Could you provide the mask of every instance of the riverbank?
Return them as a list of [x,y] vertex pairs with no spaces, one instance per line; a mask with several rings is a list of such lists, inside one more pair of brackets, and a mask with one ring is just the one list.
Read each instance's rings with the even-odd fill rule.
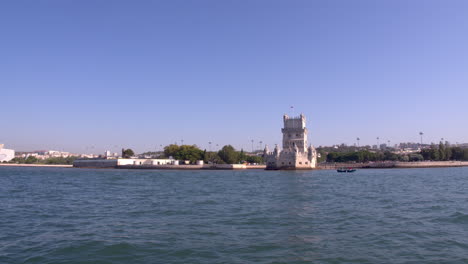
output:
[[73,166],[74,165],[59,164],[61,165],[43,164],[23,164],[5,163],[0,163],[0,166],[9,167],[50,167],[67,168],[72,168]]
[[[468,167],[468,161],[424,161],[422,162],[381,162],[359,163],[320,163],[316,169],[323,170],[333,170],[344,167],[349,168],[368,169],[391,168],[427,168],[450,167]],[[223,164],[210,165],[204,164],[206,165],[180,165],[176,166],[172,165],[147,165],[149,166],[141,165],[129,165],[119,166],[116,168],[127,169],[156,169],[179,170],[198,170],[202,169],[207,170],[215,170],[258,169],[263,170],[267,166],[263,165]],[[43,164],[22,164],[0,163],[0,166],[9,167],[44,167],[67,168],[72,168],[74,165],[59,164],[61,165]],[[82,166],[89,168],[115,168],[117,167],[97,166],[93,164],[95,166]]]
[[385,162],[379,162],[357,163],[325,163],[319,164],[318,169],[322,169],[327,170],[327,169],[332,170],[344,167],[349,168],[371,169],[388,168],[427,168],[450,167],[464,167],[468,166],[468,161],[432,161],[410,162],[394,162],[389,161]]

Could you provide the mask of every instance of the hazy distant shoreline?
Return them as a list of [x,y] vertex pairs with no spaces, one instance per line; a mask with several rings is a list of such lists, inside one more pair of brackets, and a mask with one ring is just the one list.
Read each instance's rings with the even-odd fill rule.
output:
[[72,165],[63,164],[58,165],[54,164],[23,164],[5,163],[0,163],[0,166],[13,167],[52,167],[67,168],[71,168],[74,166]]
[[[344,167],[348,167],[364,169],[394,168],[430,168],[453,167],[463,167],[468,166],[468,161],[424,161],[422,162],[386,162],[364,163],[345,163],[323,164],[319,164],[317,168],[319,170],[334,170],[338,168]],[[69,165],[63,164],[64,165],[41,164],[20,164],[4,163],[0,163],[0,166],[11,167],[44,167],[67,168],[73,168],[73,165]],[[203,168],[194,165],[193,168],[181,168],[180,166],[176,166],[172,167],[166,166],[159,168],[156,167],[152,168],[147,167],[142,169],[153,169],[176,170],[184,170],[191,169],[198,170]],[[257,169],[264,169],[264,165],[258,165],[254,166],[247,166],[246,170]],[[139,168],[133,167],[128,167],[125,169],[137,169]]]
[[331,170],[343,167],[348,167],[366,169],[393,168],[429,168],[452,167],[463,167],[468,166],[468,161],[430,161],[408,162],[401,162],[395,161],[397,162],[383,162],[361,163],[335,163],[319,164],[318,169],[331,169]]

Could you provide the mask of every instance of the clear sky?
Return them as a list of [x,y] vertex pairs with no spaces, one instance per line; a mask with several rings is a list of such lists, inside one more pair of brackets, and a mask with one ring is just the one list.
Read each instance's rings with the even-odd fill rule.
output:
[[282,115],[301,112],[307,116],[310,140],[315,146],[341,143],[354,144],[359,136],[362,144],[376,144],[376,136],[381,137],[380,142],[419,142],[419,132],[423,130],[425,143],[445,138],[451,142],[468,142],[468,0],[435,1],[426,0],[350,1],[345,0],[301,1],[209,0],[126,1],[16,0],[0,2],[0,143],[17,150],[55,149],[76,152],[101,152],[107,149],[116,151],[123,147],[141,152],[171,143],[195,144],[208,149],[208,141],[213,142],[212,149],[230,143],[236,147],[250,150],[252,138],[256,147],[262,141],[270,146],[281,142]]

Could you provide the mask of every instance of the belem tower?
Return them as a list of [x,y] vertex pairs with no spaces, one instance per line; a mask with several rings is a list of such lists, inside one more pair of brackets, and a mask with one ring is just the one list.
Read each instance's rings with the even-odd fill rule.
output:
[[283,142],[282,151],[276,144],[274,151],[270,152],[267,145],[265,146],[264,153],[264,158],[267,170],[281,170],[313,169],[316,167],[317,159],[317,154],[315,148],[311,145],[308,146],[307,136],[308,138],[308,130],[306,127],[306,117],[302,114],[298,117],[290,117],[286,115],[283,116],[284,127],[282,128],[283,138]]

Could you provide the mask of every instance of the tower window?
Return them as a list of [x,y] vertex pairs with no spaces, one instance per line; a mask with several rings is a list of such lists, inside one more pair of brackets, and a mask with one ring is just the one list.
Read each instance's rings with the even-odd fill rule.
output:
[[299,164],[302,164],[302,162],[299,162]]
[[299,136],[299,134],[296,134],[296,136]]

